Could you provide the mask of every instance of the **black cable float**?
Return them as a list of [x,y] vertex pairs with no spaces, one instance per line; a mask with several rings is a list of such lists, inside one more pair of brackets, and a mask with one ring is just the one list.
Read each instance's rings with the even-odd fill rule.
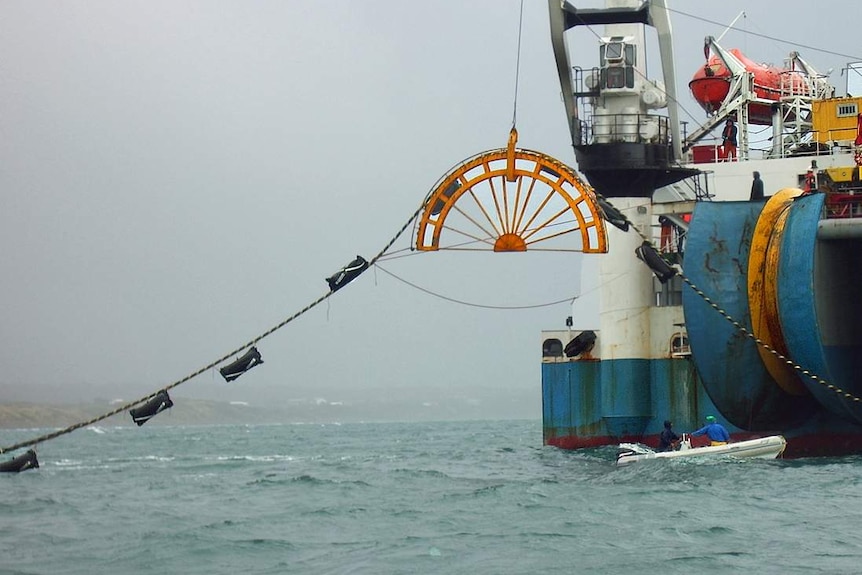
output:
[[597,197],[597,202],[601,210],[604,219],[616,227],[625,232],[629,231],[629,222],[621,212],[608,201],[601,197]]
[[587,353],[592,350],[595,344],[597,337],[596,333],[591,330],[585,330],[576,336],[564,347],[564,352],[568,358],[575,357],[583,353]]
[[254,367],[263,363],[262,357],[256,347],[252,347],[244,354],[233,362],[219,369],[221,374],[227,382],[233,381],[241,375]]
[[665,283],[677,274],[677,270],[668,263],[656,250],[649,242],[645,241],[635,250],[636,256],[649,266],[661,283]]
[[336,291],[353,280],[369,267],[369,263],[361,256],[358,254],[354,260],[334,274],[326,279],[331,291]]
[[166,390],[161,390],[145,404],[140,407],[130,409],[129,412],[134,422],[139,426],[141,426],[157,414],[172,407],[173,403]]
[[33,468],[39,468],[39,463],[35,451],[31,449],[25,453],[5,462],[0,463],[0,472],[19,472]]

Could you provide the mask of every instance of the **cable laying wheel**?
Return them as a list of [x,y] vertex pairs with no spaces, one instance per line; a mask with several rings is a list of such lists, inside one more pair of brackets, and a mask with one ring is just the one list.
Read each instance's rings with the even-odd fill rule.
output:
[[[518,133],[512,129],[508,147],[484,152],[465,161],[442,178],[430,193],[418,226],[416,248],[423,251],[450,250],[492,250],[496,252],[521,252],[529,250],[607,253],[607,238],[604,223],[592,188],[580,179],[573,170],[558,160],[538,152],[515,148]],[[443,229],[448,231],[446,245],[440,244]]]

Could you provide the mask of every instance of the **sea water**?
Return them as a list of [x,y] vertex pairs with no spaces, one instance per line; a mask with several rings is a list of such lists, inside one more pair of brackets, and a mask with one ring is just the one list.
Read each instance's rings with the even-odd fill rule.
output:
[[[862,458],[755,461],[652,461],[616,468],[614,447],[569,452],[542,445],[541,421],[477,421],[471,422],[110,428],[86,428],[38,446],[41,469],[0,476],[0,574],[275,574],[279,573],[352,574],[438,573],[442,574],[609,573],[620,574],[859,573],[862,569]],[[36,435],[46,430],[0,431],[4,445]]]

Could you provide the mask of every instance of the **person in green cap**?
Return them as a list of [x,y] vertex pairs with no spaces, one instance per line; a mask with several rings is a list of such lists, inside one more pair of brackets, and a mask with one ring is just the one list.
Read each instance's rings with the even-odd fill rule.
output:
[[719,445],[724,445],[728,443],[730,439],[730,436],[727,430],[724,426],[717,422],[715,417],[709,414],[706,418],[706,425],[700,429],[689,434],[694,437],[706,434],[710,441],[712,446]]

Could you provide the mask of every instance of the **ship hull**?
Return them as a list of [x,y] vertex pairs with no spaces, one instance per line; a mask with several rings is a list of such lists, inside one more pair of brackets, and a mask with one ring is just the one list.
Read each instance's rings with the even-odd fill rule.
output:
[[[617,364],[617,360],[543,363],[543,433],[545,445],[571,450],[615,445],[625,442],[640,443],[657,449],[664,419],[671,420],[677,433],[690,432],[700,428],[706,415],[715,414],[731,433],[732,440],[739,441],[780,433],[788,440],[783,458],[839,456],[862,453],[862,428],[835,417],[826,409],[818,409],[801,424],[757,432],[737,427],[722,417],[707,393],[690,358],[672,359],[646,360],[642,363],[655,378],[650,384],[652,417],[642,419],[642,429],[632,428],[622,433],[612,427],[615,420],[632,418],[627,412],[601,409],[602,383],[599,374],[603,363]],[[709,442],[702,438],[693,438],[693,447],[705,445]]]

